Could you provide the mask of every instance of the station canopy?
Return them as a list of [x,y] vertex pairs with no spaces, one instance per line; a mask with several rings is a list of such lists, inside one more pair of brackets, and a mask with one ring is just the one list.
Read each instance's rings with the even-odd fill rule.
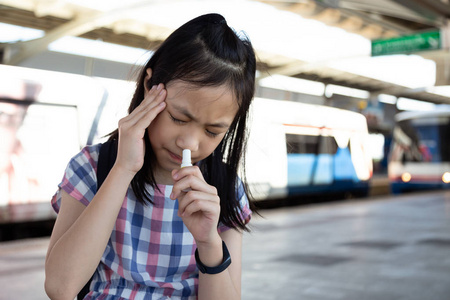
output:
[[[258,60],[258,80],[274,75],[281,75],[359,89],[374,94],[386,94],[398,97],[406,97],[436,103],[450,103],[449,89],[435,87],[435,85],[450,85],[449,72],[441,69],[448,63],[448,49],[442,48],[437,50],[379,56],[371,56],[372,40],[385,39],[445,28],[450,12],[449,4],[439,0],[380,0],[376,1],[290,0],[255,1],[245,0],[127,0],[0,0],[0,45],[3,64],[17,65],[40,52],[47,50],[65,52],[86,56],[95,56],[93,49],[102,49],[100,43],[117,47],[115,51],[102,50],[102,55],[110,54],[103,59],[114,60],[128,59],[127,63],[139,63],[150,49],[159,45],[173,30],[189,20],[201,14],[213,12],[221,13],[235,30],[249,36],[257,52]],[[133,50],[135,54],[120,54],[122,50]]]

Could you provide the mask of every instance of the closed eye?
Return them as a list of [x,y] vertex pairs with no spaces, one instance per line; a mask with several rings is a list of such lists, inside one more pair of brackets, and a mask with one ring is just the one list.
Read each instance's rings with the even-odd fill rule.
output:
[[169,115],[173,122],[177,123],[178,124],[184,124],[188,122],[186,121],[180,120],[174,117],[169,113]]
[[[170,117],[173,122],[180,125],[184,125],[185,124],[189,122],[187,121],[181,120],[174,117],[172,114],[168,113]],[[214,138],[220,135],[220,133],[216,133],[206,129],[205,132],[209,137]]]
[[206,130],[206,134],[211,137],[213,137],[213,138],[218,136],[219,134],[220,133],[215,133],[208,130]]

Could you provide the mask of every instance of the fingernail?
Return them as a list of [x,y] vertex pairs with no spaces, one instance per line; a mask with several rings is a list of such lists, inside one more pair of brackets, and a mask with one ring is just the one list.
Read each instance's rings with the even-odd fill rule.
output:
[[162,102],[158,105],[161,106],[165,106],[165,102]]
[[159,95],[163,95],[165,91],[163,88],[159,93]]
[[157,87],[158,86],[154,85],[152,86],[152,90],[156,89]]
[[173,179],[176,179],[174,180],[178,179],[178,174],[176,173],[174,174],[173,175]]
[[161,90],[162,86],[161,82],[159,85],[158,83],[157,90]]
[[173,191],[170,195],[170,198],[173,199],[174,193],[173,195]]

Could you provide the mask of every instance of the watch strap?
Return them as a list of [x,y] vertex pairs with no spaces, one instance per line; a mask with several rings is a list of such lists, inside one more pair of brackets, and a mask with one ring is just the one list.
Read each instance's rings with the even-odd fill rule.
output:
[[209,267],[204,265],[199,258],[198,249],[196,249],[195,254],[195,256],[196,264],[199,270],[200,271],[205,274],[217,274],[223,272],[231,263],[231,258],[228,250],[226,245],[224,241],[222,241],[223,259],[221,264],[217,266],[213,267]]

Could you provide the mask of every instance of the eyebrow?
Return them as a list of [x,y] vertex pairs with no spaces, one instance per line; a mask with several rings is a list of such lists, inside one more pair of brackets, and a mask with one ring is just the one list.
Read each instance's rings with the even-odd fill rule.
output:
[[[173,105],[173,108],[179,112],[184,115],[188,118],[194,121],[198,122],[198,119],[193,116],[186,108],[177,105]],[[227,128],[231,127],[230,126],[230,125],[224,122],[218,122],[216,123],[210,123],[205,125],[208,127]]]

